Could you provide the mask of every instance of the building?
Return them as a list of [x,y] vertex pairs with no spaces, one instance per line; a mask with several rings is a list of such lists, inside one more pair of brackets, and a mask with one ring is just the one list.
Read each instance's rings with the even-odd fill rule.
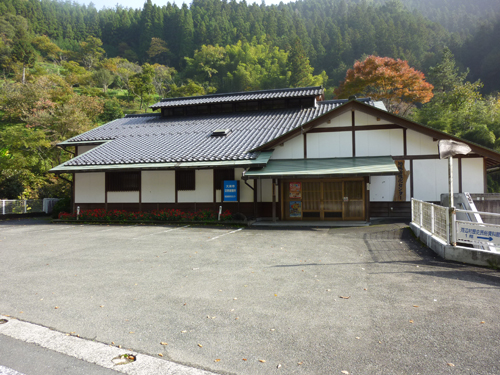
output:
[[[61,147],[76,147],[76,154],[74,158],[50,171],[56,173],[72,173],[74,177],[73,203],[83,209],[103,208],[142,211],[167,208],[177,208],[186,211],[223,208],[252,217],[273,217],[283,220],[363,220],[383,216],[409,216],[411,197],[429,201],[440,201],[440,194],[448,192],[447,161],[439,159],[437,143],[439,139],[460,139],[386,112],[382,104],[369,99],[325,101],[322,87],[308,87],[166,99],[152,106],[159,114],[129,115],[62,142]],[[455,192],[486,193],[487,168],[500,164],[500,154],[486,148],[467,142],[472,149],[472,153],[454,159]]]

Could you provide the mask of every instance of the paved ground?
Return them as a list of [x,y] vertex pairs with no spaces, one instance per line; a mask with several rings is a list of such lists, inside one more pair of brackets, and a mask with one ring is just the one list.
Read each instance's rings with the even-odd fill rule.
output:
[[119,345],[193,367],[223,374],[340,374],[344,371],[355,374],[500,374],[498,349],[500,342],[500,274],[496,271],[442,261],[415,240],[403,223],[360,228],[314,229],[253,229],[157,226],[52,225],[42,220],[0,222],[0,313],[100,342]]

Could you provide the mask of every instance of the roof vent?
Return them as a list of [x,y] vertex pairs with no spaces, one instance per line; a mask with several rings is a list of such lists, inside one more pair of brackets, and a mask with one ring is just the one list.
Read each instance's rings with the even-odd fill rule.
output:
[[217,129],[213,131],[211,135],[213,137],[221,136],[225,136],[229,134],[230,133],[230,129]]

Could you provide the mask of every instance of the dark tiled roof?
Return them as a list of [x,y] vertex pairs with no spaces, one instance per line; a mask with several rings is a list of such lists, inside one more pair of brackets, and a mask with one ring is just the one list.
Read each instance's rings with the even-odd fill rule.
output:
[[[190,162],[242,160],[256,159],[258,152],[248,152],[333,109],[346,102],[346,100],[320,101],[316,108],[274,110],[187,117],[170,117],[164,118],[156,114],[127,117],[113,121],[64,142],[65,145],[110,141],[66,162],[64,166],[105,165],[147,163]],[[217,129],[228,129],[232,131],[227,136],[211,137],[212,132]],[[374,105],[369,99],[361,101]]]
[[181,106],[231,102],[237,102],[268,99],[278,99],[300,97],[313,97],[322,95],[324,92],[323,87],[318,86],[314,87],[299,88],[283,89],[278,89],[258,91],[220,94],[216,94],[201,96],[166,99],[164,99],[150,107],[153,109]]

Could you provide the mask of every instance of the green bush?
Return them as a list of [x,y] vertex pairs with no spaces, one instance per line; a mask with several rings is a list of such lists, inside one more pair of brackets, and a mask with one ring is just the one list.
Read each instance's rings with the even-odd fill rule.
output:
[[57,219],[58,218],[60,213],[65,212],[70,212],[72,211],[71,202],[71,198],[67,197],[65,197],[56,202],[53,208],[52,217]]

